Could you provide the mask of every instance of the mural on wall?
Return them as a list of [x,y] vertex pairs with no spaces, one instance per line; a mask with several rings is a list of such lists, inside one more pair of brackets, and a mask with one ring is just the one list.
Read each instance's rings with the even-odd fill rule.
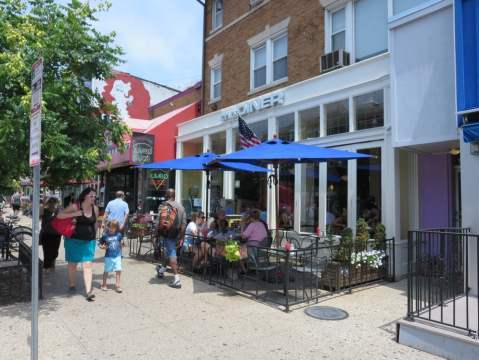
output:
[[154,82],[142,79],[125,72],[115,71],[113,77],[105,80],[92,79],[92,89],[100,94],[104,100],[116,105],[120,113],[123,118],[129,118],[150,120],[149,107],[158,103],[177,94],[178,91]]

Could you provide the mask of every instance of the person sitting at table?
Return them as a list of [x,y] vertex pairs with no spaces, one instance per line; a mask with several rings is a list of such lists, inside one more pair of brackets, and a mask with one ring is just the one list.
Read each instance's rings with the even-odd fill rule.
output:
[[240,264],[243,272],[246,272],[246,261],[248,258],[252,260],[256,259],[257,253],[257,247],[261,246],[261,242],[265,240],[268,236],[267,227],[260,219],[260,210],[252,210],[249,215],[249,224],[245,228],[241,235],[241,237],[247,242],[241,245],[240,250]]
[[214,216],[214,219],[209,228],[216,234],[219,233],[224,233],[227,231],[228,225],[226,218],[226,216],[224,210],[218,210]]
[[202,226],[204,222],[205,218],[205,214],[201,211],[199,212],[193,212],[191,215],[191,220],[187,227],[185,231],[185,239],[183,245],[183,250],[185,251],[192,252],[194,256],[192,264],[193,269],[197,268],[199,264],[201,265],[206,262],[206,256],[208,248],[207,242],[203,241],[202,230]]

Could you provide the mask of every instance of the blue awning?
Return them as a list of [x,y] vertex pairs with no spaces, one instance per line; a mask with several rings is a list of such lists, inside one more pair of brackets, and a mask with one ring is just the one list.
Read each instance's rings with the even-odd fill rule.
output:
[[467,125],[463,126],[463,132],[464,140],[467,144],[468,143],[479,141],[479,123],[474,123]]

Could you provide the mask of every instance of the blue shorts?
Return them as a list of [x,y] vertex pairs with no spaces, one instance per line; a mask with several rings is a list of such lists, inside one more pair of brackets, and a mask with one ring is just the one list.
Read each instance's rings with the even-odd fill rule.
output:
[[177,250],[176,252],[177,240],[175,239],[166,239],[164,240],[166,256],[169,257],[177,257]]
[[121,256],[116,256],[118,257],[105,257],[104,260],[104,272],[107,273],[113,272],[120,271],[122,270],[121,261]]

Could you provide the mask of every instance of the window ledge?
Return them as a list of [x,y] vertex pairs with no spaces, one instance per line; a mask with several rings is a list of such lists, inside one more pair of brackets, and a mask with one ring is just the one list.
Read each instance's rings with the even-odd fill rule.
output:
[[220,101],[221,101],[221,97],[220,97],[213,99],[209,100],[208,105],[211,105],[216,103]]
[[263,91],[274,87],[284,83],[288,81],[288,77],[286,77],[281,79],[280,79],[270,83],[251,90],[247,93],[247,95],[251,95],[256,94]]

